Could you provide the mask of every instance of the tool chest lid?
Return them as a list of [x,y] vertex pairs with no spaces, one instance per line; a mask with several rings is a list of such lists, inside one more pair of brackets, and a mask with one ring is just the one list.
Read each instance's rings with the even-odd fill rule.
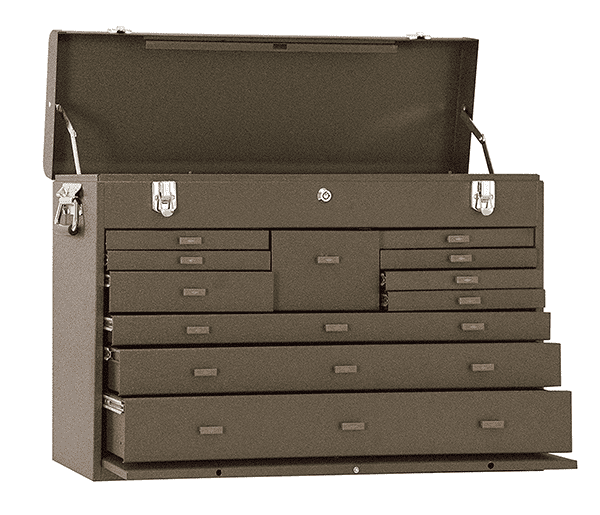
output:
[[474,39],[372,38],[169,35],[124,33],[84,33],[55,31],[50,34],[44,160],[45,175],[75,174],[203,173],[468,173],[470,131],[459,118],[463,109],[472,114],[478,42]]

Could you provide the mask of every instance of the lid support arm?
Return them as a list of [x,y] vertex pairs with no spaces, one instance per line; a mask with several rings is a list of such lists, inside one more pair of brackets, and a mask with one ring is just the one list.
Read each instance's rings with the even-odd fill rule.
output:
[[478,139],[482,146],[488,170],[490,174],[494,174],[492,165],[491,160],[487,146],[485,137],[477,128],[474,124],[473,121],[466,111],[466,107],[464,105],[461,111],[460,116],[463,121],[472,134]]
[[80,164],[76,139],[77,135],[71,122],[66,113],[60,104],[56,104],[56,109],[62,116],[64,120],[71,139],[72,148],[74,161],[77,174],[82,174]]

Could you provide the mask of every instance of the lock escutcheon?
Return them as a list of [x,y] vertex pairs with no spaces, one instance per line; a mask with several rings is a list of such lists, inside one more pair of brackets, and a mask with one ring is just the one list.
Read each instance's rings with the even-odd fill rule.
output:
[[329,190],[325,188],[321,188],[318,192],[317,197],[318,200],[324,202],[328,202],[332,199],[332,194]]

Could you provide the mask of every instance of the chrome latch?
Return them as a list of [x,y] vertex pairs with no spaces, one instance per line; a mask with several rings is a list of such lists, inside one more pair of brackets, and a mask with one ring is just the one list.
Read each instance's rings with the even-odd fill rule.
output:
[[[83,209],[80,198],[78,196],[83,184],[73,183],[64,183],[56,194],[59,199],[57,210],[55,215],[54,224],[59,226],[68,227],[69,234],[74,235],[78,233],[80,225],[80,219],[83,215]],[[72,217],[70,224],[67,217]]]
[[485,216],[489,216],[493,213],[495,206],[495,181],[483,180],[481,181],[473,181],[471,191],[471,207]]
[[107,395],[103,395],[103,407],[115,413],[119,414],[123,414],[125,410],[125,406],[123,402],[118,398]]
[[152,207],[154,211],[161,213],[164,217],[168,217],[172,216],[177,207],[176,181],[157,181],[152,183]]

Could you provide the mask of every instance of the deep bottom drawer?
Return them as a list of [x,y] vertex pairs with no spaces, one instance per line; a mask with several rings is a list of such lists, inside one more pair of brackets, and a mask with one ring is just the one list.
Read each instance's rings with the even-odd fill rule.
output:
[[548,391],[495,391],[491,392],[434,392],[224,396],[190,397],[124,398],[121,414],[106,410],[107,450],[128,462],[301,457],[540,452],[569,452],[571,448],[571,424],[570,392]]

